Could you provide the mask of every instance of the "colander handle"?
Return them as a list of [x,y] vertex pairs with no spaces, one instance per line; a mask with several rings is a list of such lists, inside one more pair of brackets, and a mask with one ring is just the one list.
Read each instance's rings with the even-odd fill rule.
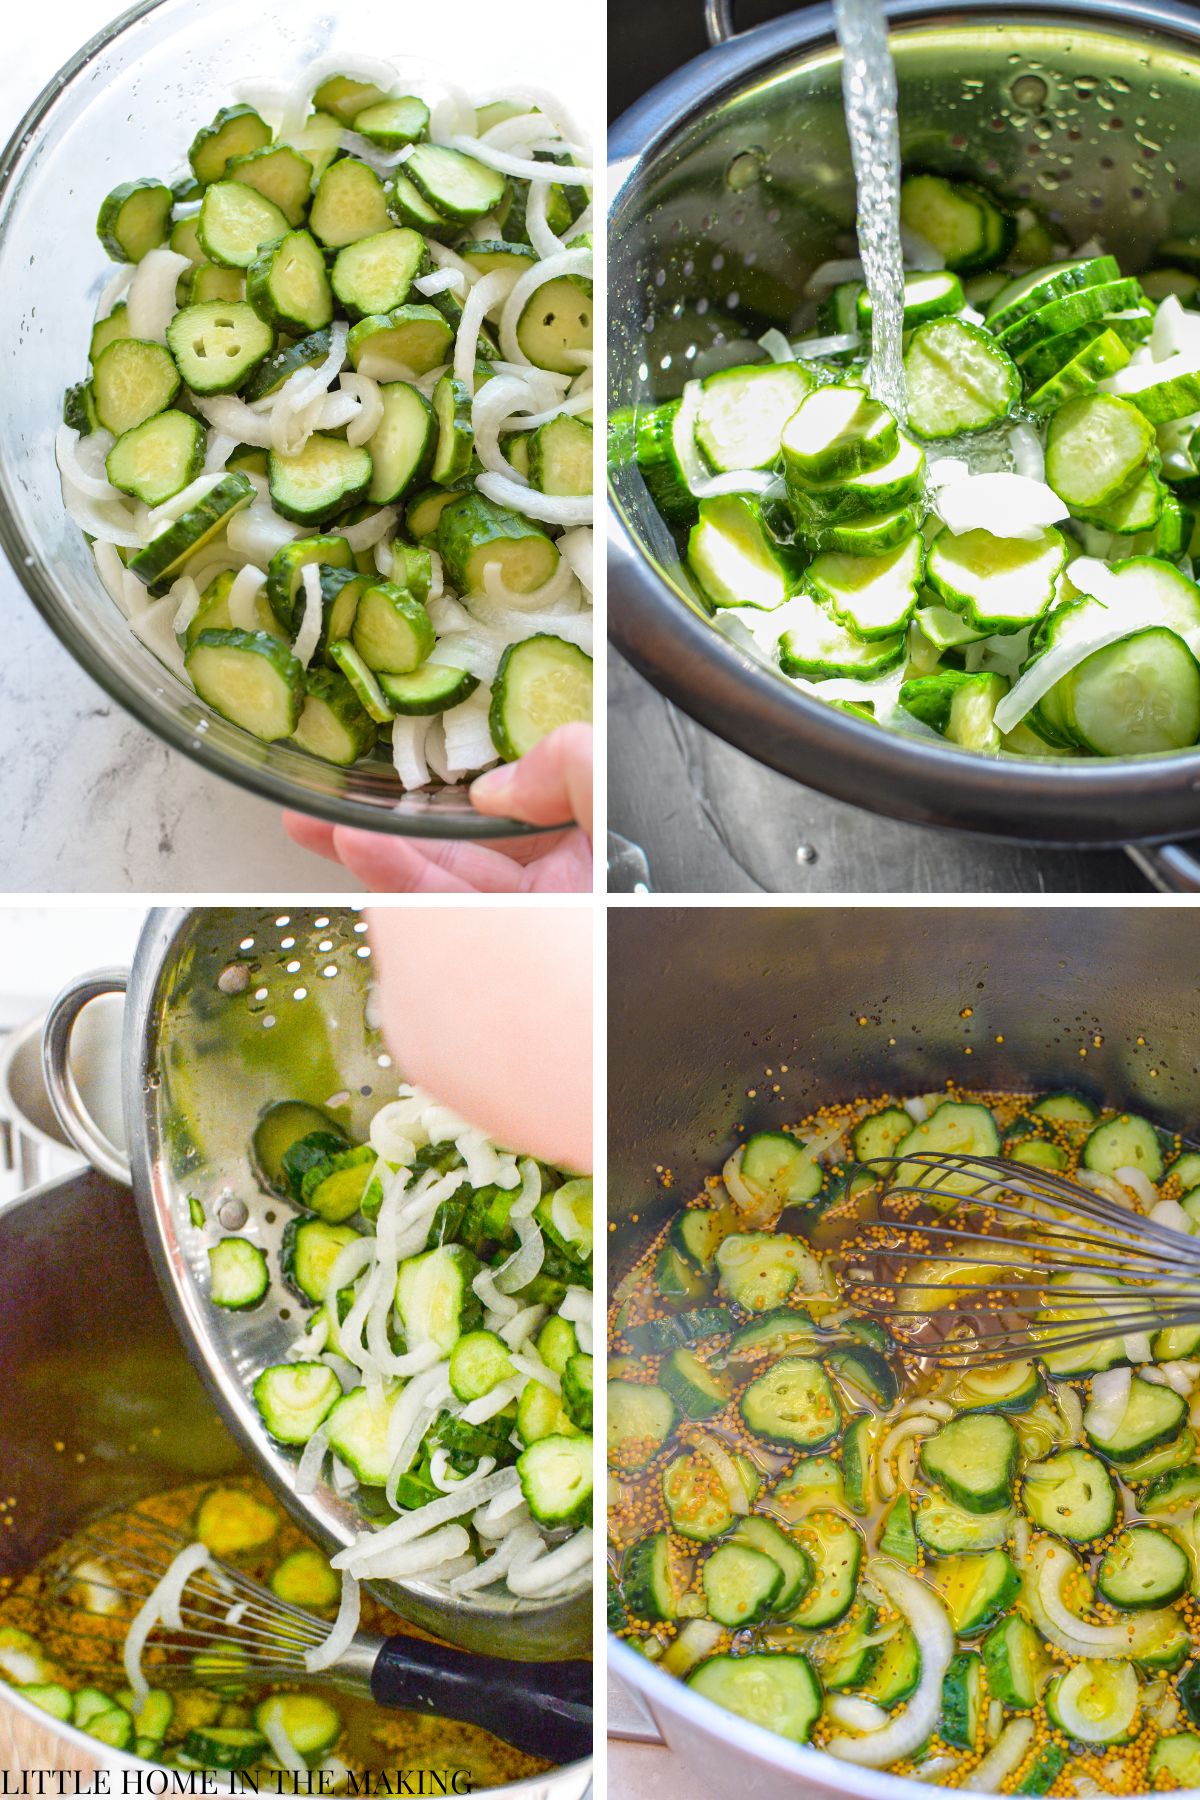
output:
[[1127,851],[1132,860],[1160,892],[1200,892],[1200,841],[1194,841],[1190,846],[1186,843],[1160,846],[1130,846]]
[[70,1048],[74,1028],[83,1009],[95,998],[127,992],[128,972],[112,968],[82,976],[61,992],[52,1004],[43,1029],[42,1062],[47,1089],[59,1121],[73,1145],[90,1164],[123,1186],[133,1185],[129,1158],[100,1132],[84,1106],[71,1065]]
[[737,35],[733,17],[733,0],[705,0],[705,26],[710,45],[714,47],[721,43],[731,39]]

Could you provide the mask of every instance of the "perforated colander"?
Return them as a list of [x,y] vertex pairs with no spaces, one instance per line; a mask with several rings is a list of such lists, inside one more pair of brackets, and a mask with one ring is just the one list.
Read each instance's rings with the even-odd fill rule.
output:
[[[295,1495],[295,1459],[268,1439],[251,1396],[251,1385],[262,1367],[284,1360],[288,1346],[304,1327],[305,1312],[280,1278],[276,1250],[293,1209],[261,1192],[250,1172],[247,1149],[261,1109],[275,1100],[296,1099],[324,1107],[357,1139],[365,1140],[371,1115],[393,1096],[401,1077],[370,1021],[370,952],[364,920],[351,911],[207,909],[150,912],[128,978],[119,971],[84,977],[59,997],[48,1019],[44,1049],[47,1081],[63,1122],[88,1160],[133,1186],[143,1231],[174,1322],[222,1415],[299,1524],[332,1552],[370,1526],[369,1491],[340,1496],[324,1479],[310,1496]],[[543,1661],[587,1650],[590,1640],[590,1593],[544,1603],[517,1599],[502,1585],[451,1599],[429,1580],[371,1583],[383,1602],[413,1623],[467,1649]],[[79,1104],[66,1055],[73,1023],[90,998],[127,989],[123,1050],[123,1085],[130,1164],[101,1139]],[[246,1313],[213,1307],[208,1300],[208,1246],[230,1231],[242,1233],[266,1249],[273,1282],[264,1304]]]
[[[810,273],[822,261],[854,251],[855,195],[842,109],[841,66],[829,7],[812,8],[730,39],[729,0],[708,0],[707,17],[714,46],[638,102],[610,131],[609,319],[611,404],[624,408],[677,394],[707,351],[789,323]],[[1013,202],[1030,201],[1064,226],[1076,245],[1097,233],[1135,271],[1167,234],[1200,232],[1200,13],[1170,0],[1064,0],[1053,7],[980,0],[940,8],[921,0],[895,0],[887,6],[898,73],[902,146],[905,160],[988,183]],[[1046,843],[1107,845],[1159,840],[1200,830],[1200,752],[1117,761],[995,760],[878,729],[809,697],[734,645],[713,627],[634,464],[612,474],[610,522],[610,625],[620,649],[673,701],[751,755],[800,781],[894,817]]]

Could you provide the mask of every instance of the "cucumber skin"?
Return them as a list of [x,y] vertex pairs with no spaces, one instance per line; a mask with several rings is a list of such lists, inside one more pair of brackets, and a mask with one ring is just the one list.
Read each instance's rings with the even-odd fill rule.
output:
[[565,640],[554,638],[549,634],[539,634],[534,637],[508,646],[503,653],[496,675],[489,712],[489,728],[493,743],[500,757],[507,762],[517,761],[522,753],[516,746],[509,733],[505,717],[508,675],[515,654],[541,642],[552,641],[574,651],[576,655],[590,662],[585,653],[574,646],[568,646]]
[[136,191],[161,190],[166,197],[163,234],[158,243],[165,243],[173,201],[172,191],[156,178],[141,178],[120,185],[104,198],[98,214],[96,229],[100,241],[110,259],[120,263],[128,263],[130,259],[116,231],[124,204]]
[[548,534],[515,512],[497,506],[475,491],[471,491],[452,501],[444,508],[438,523],[437,539],[438,547],[453,585],[461,594],[470,592],[469,558],[476,550],[491,543],[529,539],[548,539]]
[[[151,596],[158,597],[169,589],[171,582],[166,578],[176,563],[185,557],[188,549],[186,531],[200,534],[191,539],[191,549],[197,547],[204,535],[212,533],[235,512],[250,504],[256,494],[253,485],[245,475],[236,474],[227,476],[171,526],[135,555],[126,566],[147,584]],[[178,545],[171,555],[172,545]]]
[[[290,696],[290,722],[280,736],[289,737],[294,731],[300,717],[303,689],[303,669],[287,645],[263,632],[221,631],[201,631],[185,658],[185,665],[189,669],[198,652],[207,649],[239,650],[261,656],[271,664],[286,682]],[[215,701],[199,696],[218,713],[222,710]]]

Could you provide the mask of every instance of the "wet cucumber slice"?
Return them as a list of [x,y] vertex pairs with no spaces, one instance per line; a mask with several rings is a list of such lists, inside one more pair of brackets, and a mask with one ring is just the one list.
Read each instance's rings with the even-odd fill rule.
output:
[[368,448],[350,446],[345,440],[321,433],[313,433],[297,455],[282,455],[272,450],[268,456],[268,477],[272,502],[276,510],[285,518],[301,524],[320,525],[344,511],[366,495],[372,479],[372,458]]
[[488,720],[493,743],[502,758],[510,762],[524,755],[560,724],[592,721],[592,659],[578,647],[550,634],[538,634],[505,649],[493,687]]
[[246,270],[247,299],[261,318],[280,332],[296,335],[314,333],[328,326],[333,318],[333,298],[322,252],[308,230],[295,229],[261,247]]
[[206,188],[197,224],[199,242],[209,260],[225,267],[248,269],[255,260],[261,246],[283,238],[288,233],[289,223],[283,212],[262,194],[242,182],[221,180]]
[[379,686],[394,713],[401,716],[428,716],[443,712],[465,700],[479,685],[477,678],[466,671],[449,665],[428,663],[409,674],[380,673]]
[[164,529],[130,559],[128,566],[148,587],[151,594],[157,597],[168,590],[189,558],[224,527],[233,514],[251,503],[256,490],[244,474],[231,474],[225,476],[200,500]]
[[106,470],[111,484],[151,507],[156,507],[184,489],[199,474],[204,462],[207,435],[202,423],[189,415],[169,408],[119,437],[106,458]]
[[414,229],[392,227],[384,231],[361,238],[340,250],[333,266],[332,291],[352,318],[357,319],[390,313],[407,303],[414,279],[430,268],[429,255],[423,239]]
[[370,751],[376,740],[376,726],[361,704],[353,688],[341,673],[332,669],[310,668],[305,671],[302,710],[293,734],[294,741],[304,749],[326,761],[339,766],[350,766]]
[[121,337],[109,343],[96,357],[90,386],[97,423],[118,438],[170,407],[179,391],[180,374],[168,350],[159,343]]
[[593,300],[591,283],[580,276],[562,276],[543,283],[528,299],[517,323],[516,336],[519,347],[536,367],[563,374],[578,375],[584,367],[584,356],[591,351],[593,339]]
[[689,1687],[724,1709],[798,1743],[807,1743],[821,1706],[820,1688],[806,1657],[788,1652],[758,1652],[747,1655],[715,1655],[700,1663],[685,1679]]
[[422,143],[405,162],[403,172],[428,204],[444,219],[466,224],[493,212],[503,201],[508,186],[505,176],[462,152],[442,145]]
[[464,595],[485,593],[484,571],[489,563],[497,564],[505,585],[519,594],[531,593],[551,579],[558,566],[559,552],[545,530],[516,513],[497,506],[474,492],[455,497],[442,511],[438,524],[437,542],[453,586]]
[[270,354],[275,344],[275,333],[248,302],[220,300],[189,305],[177,312],[167,328],[167,341],[182,378],[195,394],[232,392],[244,385]]
[[243,103],[219,111],[212,123],[197,132],[189,151],[189,161],[196,181],[202,189],[226,176],[230,161],[269,146],[272,138],[271,130],[253,108]]
[[110,193],[102,203],[97,221],[97,233],[107,254],[117,262],[137,263],[151,250],[167,240],[174,197],[170,189],[156,179],[141,179],[122,184]]
[[266,742],[291,737],[299,721],[304,695],[303,669],[286,644],[263,632],[203,630],[185,655],[185,665],[198,695],[224,717]]

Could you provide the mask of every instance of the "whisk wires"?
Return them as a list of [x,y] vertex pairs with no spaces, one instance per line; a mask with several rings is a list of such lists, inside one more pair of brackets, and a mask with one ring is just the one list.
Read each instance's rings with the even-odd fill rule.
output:
[[879,1157],[858,1165],[881,1187],[876,1216],[864,1221],[838,1255],[849,1302],[885,1320],[914,1352],[935,1363],[998,1362],[1032,1354],[1051,1354],[1163,1328],[1200,1322],[1200,1244],[1182,1233],[1052,1171],[993,1157],[915,1151],[903,1158]]

